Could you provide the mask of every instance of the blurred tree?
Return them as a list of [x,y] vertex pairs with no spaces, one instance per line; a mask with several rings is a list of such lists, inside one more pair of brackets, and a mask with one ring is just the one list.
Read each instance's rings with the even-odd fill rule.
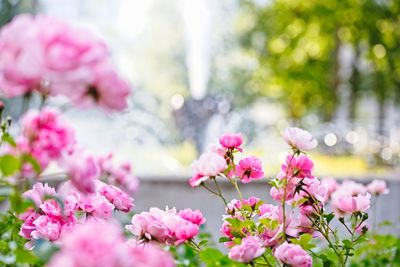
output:
[[399,95],[399,78],[400,70],[397,58],[399,51],[399,1],[381,0],[335,0],[325,1],[311,0],[307,1],[295,0],[273,0],[264,2],[245,0],[241,2],[244,11],[238,22],[248,26],[242,32],[242,47],[257,59],[259,64],[251,78],[252,84],[261,94],[278,100],[283,103],[288,111],[288,117],[296,121],[309,112],[315,112],[324,120],[331,120],[339,104],[341,91],[348,87],[350,102],[350,117],[354,119],[358,98],[368,92],[373,92],[379,104],[379,128],[383,130],[386,99]]

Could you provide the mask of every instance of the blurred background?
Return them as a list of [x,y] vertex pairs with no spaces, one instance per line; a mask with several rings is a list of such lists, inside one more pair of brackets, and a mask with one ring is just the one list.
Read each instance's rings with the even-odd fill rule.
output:
[[[80,141],[95,152],[103,154],[111,150],[118,158],[132,162],[135,168],[134,172],[143,180],[186,180],[190,175],[190,163],[223,132],[241,132],[245,135],[247,155],[254,154],[262,158],[267,176],[275,175],[288,147],[280,140],[280,132],[289,125],[302,127],[312,132],[320,143],[312,156],[316,163],[316,175],[368,179],[376,177],[395,178],[399,172],[400,132],[400,1],[394,0],[251,0],[173,0],[0,0],[1,24],[7,23],[15,14],[26,12],[56,16],[94,31],[108,42],[115,63],[134,88],[128,111],[117,114],[106,114],[100,111],[74,109],[59,99],[53,99],[51,104],[61,106],[77,130]],[[9,100],[8,112],[17,118],[21,109],[22,99]]]

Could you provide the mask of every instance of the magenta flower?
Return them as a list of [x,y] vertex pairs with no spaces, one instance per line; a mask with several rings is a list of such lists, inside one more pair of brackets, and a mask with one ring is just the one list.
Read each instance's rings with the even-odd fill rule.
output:
[[233,133],[227,133],[220,137],[219,141],[222,146],[227,149],[237,149],[240,151],[242,150],[240,146],[242,145],[243,141],[242,135],[239,133],[235,134]]
[[295,244],[289,244],[286,242],[277,247],[274,253],[275,257],[277,258],[284,263],[289,265],[293,267],[311,267],[312,265],[312,259],[310,255],[299,245]]
[[230,259],[240,262],[248,263],[254,259],[259,257],[264,253],[265,249],[262,242],[259,237],[253,236],[250,236],[243,238],[240,245],[237,245],[231,248],[228,255]]
[[296,157],[292,155],[288,155],[286,158],[286,163],[281,165],[283,166],[281,168],[281,172],[278,176],[283,177],[287,174],[287,178],[290,180],[292,178],[313,178],[312,172],[313,168],[313,162],[305,155],[301,155],[297,157]]
[[263,178],[264,174],[262,170],[262,165],[261,160],[253,156],[240,160],[238,165],[236,167],[236,171],[237,175],[241,180],[244,183],[248,183],[252,181],[250,180],[254,180]]

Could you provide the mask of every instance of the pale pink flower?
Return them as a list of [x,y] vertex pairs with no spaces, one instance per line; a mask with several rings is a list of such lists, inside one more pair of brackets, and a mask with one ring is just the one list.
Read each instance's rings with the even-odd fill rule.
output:
[[99,194],[91,194],[85,195],[79,194],[78,197],[78,202],[79,208],[83,211],[96,218],[105,219],[107,219],[111,217],[113,213],[114,209],[114,205],[111,203],[103,196]]
[[345,193],[354,196],[360,194],[365,194],[367,191],[367,189],[363,184],[355,182],[351,180],[346,180],[342,182],[340,186],[337,190],[340,193]]
[[92,220],[74,228],[67,234],[62,236],[61,243],[61,250],[54,255],[47,267],[94,267],[101,266],[118,267],[123,266],[121,263],[125,245],[123,237],[119,227],[109,222]]
[[169,253],[154,245],[150,244],[143,244],[141,245],[132,245],[128,246],[128,253],[124,257],[126,260],[122,266],[123,267],[174,267],[175,265],[174,260],[170,253]]
[[132,209],[134,205],[133,202],[134,200],[127,194],[117,187],[112,185],[107,185],[102,187],[99,191],[99,193],[107,198],[115,207],[117,209],[124,212],[128,212]]
[[372,194],[376,195],[387,194],[389,193],[389,189],[388,189],[385,181],[381,180],[376,180],[376,179],[367,185],[367,190]]
[[94,193],[95,189],[95,184],[96,180],[100,178],[100,169],[95,158],[88,154],[76,151],[64,159],[63,165],[73,186],[82,193],[86,194],[89,193]]
[[318,144],[317,140],[314,139],[311,133],[302,129],[294,127],[289,127],[287,128],[286,128],[283,134],[284,139],[292,148],[300,150],[310,150],[314,149],[317,145]]
[[47,183],[43,185],[42,183],[37,183],[33,185],[32,189],[29,190],[24,193],[23,192],[23,197],[27,199],[31,199],[35,204],[38,207],[45,201],[46,197],[52,197],[56,196],[56,192],[54,188],[50,187],[49,187]]
[[327,177],[322,179],[321,180],[321,185],[325,187],[327,191],[326,197],[325,201],[327,201],[334,192],[338,189],[340,185],[339,184],[333,177]]
[[277,247],[274,253],[275,257],[284,263],[289,265],[293,267],[311,267],[312,265],[312,258],[300,245],[294,244],[289,244],[286,242]]
[[369,193],[363,195],[360,194],[356,196],[352,196],[348,195],[339,196],[338,203],[338,209],[343,212],[347,213],[362,212],[367,210],[370,206],[370,197],[371,197]]
[[227,133],[222,136],[219,139],[220,144],[225,148],[230,149],[237,149],[240,151],[242,150],[240,146],[242,145],[243,141],[243,139],[241,133],[236,133],[238,134],[232,133]]
[[206,221],[206,220],[200,210],[193,210],[189,208],[186,209],[182,210],[181,209],[178,213],[179,216],[186,220],[191,222],[192,223],[197,225],[201,225],[205,223]]
[[231,259],[236,261],[241,262],[247,263],[261,256],[265,251],[265,249],[262,242],[258,237],[254,236],[250,236],[243,238],[240,245],[237,245],[231,248],[228,255]]
[[240,160],[238,165],[236,167],[236,172],[240,179],[243,183],[248,183],[252,180],[260,179],[264,177],[264,173],[262,170],[262,165],[261,160],[253,156]]
[[182,243],[195,237],[199,232],[199,226],[196,224],[191,223],[190,221],[185,220],[179,223],[179,225],[175,225],[174,229],[174,235],[177,240],[173,244],[178,245]]
[[211,152],[207,152],[202,154],[199,159],[192,164],[192,166],[194,173],[193,177],[189,180],[189,184],[193,187],[199,186],[202,182],[206,181],[210,177],[216,176],[227,168],[227,164],[225,158],[217,153]]
[[9,23],[3,26],[0,32],[0,84],[1,92],[7,97],[13,97],[23,95],[35,89],[40,84],[42,76],[42,68],[40,65],[40,54],[36,53],[38,46],[35,41],[39,28],[35,25],[33,16],[24,14],[17,16]]
[[59,203],[54,199],[49,199],[51,200],[46,200],[42,205],[41,203],[40,208],[45,215],[53,219],[59,220],[62,219],[63,213],[62,215],[62,210]]

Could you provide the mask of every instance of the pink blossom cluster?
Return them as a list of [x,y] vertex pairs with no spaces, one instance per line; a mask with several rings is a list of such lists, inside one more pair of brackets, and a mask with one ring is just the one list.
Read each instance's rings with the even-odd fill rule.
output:
[[104,42],[86,30],[72,26],[67,23],[56,18],[41,15],[35,16],[24,14],[15,17],[12,21],[3,27],[0,32],[0,86],[2,94],[8,97],[20,96],[35,91],[45,96],[50,95],[61,95],[70,99],[73,103],[85,106],[92,105],[97,105],[109,111],[125,109],[127,105],[127,98],[130,92],[130,86],[119,77],[110,61],[108,48]]
[[72,230],[60,240],[61,248],[52,258],[47,266],[50,267],[96,267],[100,266],[115,267],[173,267],[175,264],[171,255],[157,246],[150,244],[138,244],[134,242],[126,242],[119,227],[112,222],[102,221],[94,221],[92,220],[78,226]]
[[[42,171],[49,165],[51,161],[60,161],[63,155],[63,152],[72,149],[76,143],[74,131],[60,116],[59,112],[57,110],[49,108],[45,108],[41,111],[31,110],[24,115],[21,121],[21,133],[17,138],[15,147],[9,146],[6,150],[6,152],[23,157],[24,155],[28,155],[36,160]],[[22,172],[24,175],[29,177],[35,174],[31,161],[26,161],[22,167]]]
[[196,187],[210,179],[218,176],[222,176],[231,179],[235,177],[238,177],[242,183],[248,183],[254,180],[260,179],[264,177],[261,160],[253,156],[241,159],[237,165],[233,161],[233,154],[243,151],[242,147],[243,141],[242,135],[239,133],[237,134],[229,133],[219,137],[219,144],[214,145],[209,147],[208,151],[202,154],[199,159],[192,164],[192,168],[194,173],[192,177],[189,181],[189,183],[192,187]]
[[46,184],[36,183],[31,190],[29,190],[23,194],[24,198],[32,200],[35,204],[35,208],[30,208],[24,213],[20,215],[20,219],[24,221],[21,227],[20,235],[29,240],[36,239],[46,239],[50,241],[56,241],[66,232],[78,224],[88,220],[103,220],[110,219],[115,209],[124,212],[129,212],[133,207],[133,199],[119,188],[98,181],[97,186],[98,190],[92,194],[82,194],[77,191],[66,182],[57,193],[55,189],[50,187]]
[[194,238],[199,232],[199,226],[205,223],[205,219],[199,210],[195,210],[187,209],[177,212],[175,208],[163,210],[156,208],[150,208],[149,212],[144,212],[137,214],[132,217],[131,224],[125,227],[137,238],[138,242],[145,242],[158,243],[172,245],[179,245]]
[[[312,266],[312,257],[299,245],[294,242],[305,234],[316,237],[321,235],[321,229],[315,226],[328,223],[332,220],[335,214],[339,216],[339,221],[346,226],[345,216],[353,222],[354,233],[363,234],[365,230],[367,216],[365,212],[370,206],[370,194],[377,196],[388,193],[386,182],[375,180],[366,186],[353,181],[343,181],[340,185],[333,177],[320,180],[313,174],[314,162],[302,151],[314,149],[318,143],[309,132],[298,128],[289,128],[284,131],[284,138],[292,149],[292,153],[287,156],[276,178],[271,181],[270,195],[273,200],[277,201],[279,205],[267,204],[255,197],[243,198],[235,181],[235,177],[245,183],[263,176],[261,161],[254,157],[244,158],[235,165],[234,154],[243,151],[241,134],[227,134],[221,137],[219,145],[214,145],[193,164],[195,173],[190,182],[192,186],[197,186],[216,176],[227,177],[232,183],[239,194],[241,200],[235,199],[228,203],[220,191],[214,191],[209,187],[205,188],[222,199],[226,205],[226,213],[223,217],[223,223],[221,228],[222,240],[229,250],[228,256],[235,261],[247,263],[254,263],[268,248],[272,250],[274,257],[285,265],[296,267],[307,267]],[[330,233],[335,234],[330,228],[326,228]],[[330,207],[333,212],[328,211]]]

